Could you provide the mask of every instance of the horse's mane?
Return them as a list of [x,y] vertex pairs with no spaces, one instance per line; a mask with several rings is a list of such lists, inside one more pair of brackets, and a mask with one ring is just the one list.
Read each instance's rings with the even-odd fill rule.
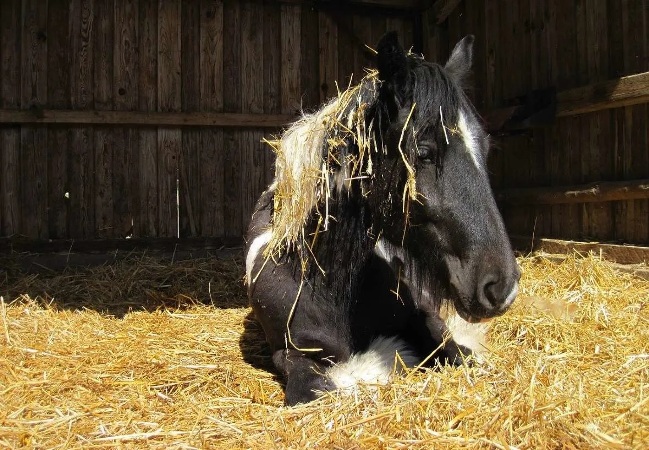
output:
[[[372,129],[373,123],[367,123],[366,113],[377,97],[380,84],[377,71],[371,71],[357,85],[350,87],[331,100],[316,112],[305,115],[289,127],[277,140],[267,141],[276,154],[275,178],[269,189],[274,191],[274,199],[271,229],[272,237],[266,250],[267,256],[274,256],[304,240],[304,227],[315,212],[318,219],[318,228],[325,230],[329,222],[328,201],[333,189],[341,190],[349,186],[352,180],[371,175],[372,169],[371,150],[375,150],[376,143]],[[354,145],[354,151],[350,151],[350,145]]]
[[[370,71],[357,85],[350,87],[331,100],[316,112],[304,115],[284,132],[278,140],[268,141],[276,153],[275,179],[269,189],[275,192],[271,228],[272,236],[265,252],[266,256],[276,256],[304,241],[305,226],[313,218],[317,218],[316,231],[326,230],[329,220],[329,198],[333,192],[350,188],[352,181],[372,177],[372,154],[385,150],[377,148],[377,131],[381,134],[382,120],[390,121],[389,114],[380,100],[382,85],[377,71]],[[439,121],[443,121],[441,129],[456,134],[457,124],[459,108],[473,108],[461,88],[438,64],[425,62],[423,58],[409,54],[408,59],[412,77],[406,88],[413,105],[403,127],[413,130],[402,134],[403,143],[399,142],[399,150],[408,174],[403,194],[403,207],[407,221],[409,201],[417,198],[415,182],[416,134]],[[441,150],[436,161],[441,171]]]

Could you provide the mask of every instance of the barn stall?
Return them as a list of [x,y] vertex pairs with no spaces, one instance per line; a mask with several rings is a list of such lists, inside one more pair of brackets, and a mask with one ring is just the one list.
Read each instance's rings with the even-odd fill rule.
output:
[[[581,448],[587,447],[644,448],[649,441],[647,301],[649,297],[649,139],[647,117],[649,82],[649,7],[643,0],[562,2],[398,1],[294,1],[6,0],[0,6],[0,288],[1,301],[0,444],[9,447],[170,447],[185,448],[352,447]],[[494,321],[490,334],[490,358],[483,366],[410,373],[384,388],[367,388],[354,397],[328,396],[313,405],[284,409],[281,382],[274,377],[262,334],[249,313],[242,280],[241,239],[255,199],[273,175],[273,153],[261,140],[276,134],[302,110],[311,110],[359,78],[373,62],[372,47],[386,30],[398,30],[405,45],[430,60],[444,61],[456,41],[469,32],[476,36],[473,99],[495,141],[489,163],[492,183],[523,270],[520,299],[510,313]]]

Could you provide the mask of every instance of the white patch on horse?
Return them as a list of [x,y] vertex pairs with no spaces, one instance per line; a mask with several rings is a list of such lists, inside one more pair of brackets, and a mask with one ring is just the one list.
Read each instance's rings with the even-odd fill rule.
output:
[[246,281],[248,285],[251,285],[253,280],[252,277],[252,273],[254,266],[255,262],[263,247],[268,244],[272,236],[272,231],[266,231],[254,239],[249,247],[248,252],[246,256]]
[[473,132],[469,123],[467,122],[466,117],[460,109],[459,114],[458,123],[457,125],[464,142],[465,146],[471,157],[477,167],[482,167],[480,149],[475,133]]
[[408,367],[414,367],[419,363],[419,359],[405,341],[397,337],[379,337],[374,340],[366,351],[352,355],[348,361],[333,366],[327,369],[325,374],[332,381],[336,388],[346,390],[361,384],[377,384],[384,385],[389,383],[395,373],[402,369],[401,361]]
[[446,304],[440,310],[439,316],[445,323],[448,333],[454,342],[471,350],[477,358],[485,355],[487,349],[486,344],[486,334],[490,327],[490,322],[484,322],[472,323],[462,319],[450,304]]

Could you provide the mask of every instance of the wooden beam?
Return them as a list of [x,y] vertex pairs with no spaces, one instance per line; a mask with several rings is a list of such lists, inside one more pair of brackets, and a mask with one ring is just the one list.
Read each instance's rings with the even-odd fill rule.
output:
[[597,255],[601,255],[605,259],[609,261],[621,264],[638,264],[649,263],[649,247],[629,245],[624,245],[594,242],[586,242],[570,241],[546,238],[534,238],[523,236],[511,236],[510,238],[512,245],[515,249],[526,253],[540,251],[551,254],[569,254],[575,252],[586,254],[592,252]]
[[649,72],[645,72],[620,78],[564,91],[557,93],[557,104],[556,117],[562,117],[571,116],[608,109],[645,103],[649,103]]
[[421,6],[423,2],[420,0],[352,0],[348,3],[353,3],[367,5],[382,7],[403,9],[414,10],[418,10]]
[[277,128],[287,125],[298,117],[291,115],[267,114],[248,114],[205,112],[155,112],[133,111],[66,110],[16,110],[0,109],[0,124],[55,124],[140,126],[163,127],[190,127],[195,126],[257,128]]
[[432,5],[433,13],[435,20],[438,25],[443,23],[452,13],[459,4],[460,4],[461,0],[438,0]]
[[[556,93],[556,106],[554,110],[554,117],[566,117],[626,106],[649,103],[649,72],[645,72],[563,91]],[[530,128],[532,124],[528,117],[518,120],[516,116],[526,115],[525,105],[517,104],[481,113],[489,132],[494,132]],[[549,111],[547,119],[542,123],[553,122],[552,111]],[[528,116],[536,111],[527,111]]]
[[277,0],[281,4],[298,4],[307,5],[321,11],[325,10],[329,11],[333,10],[347,14],[354,12],[370,13],[374,12],[389,13],[399,12],[404,13],[420,12],[429,8],[432,0]]
[[242,237],[188,238],[138,238],[73,240],[67,239],[51,240],[26,239],[15,237],[10,238],[0,238],[0,255],[9,255],[25,253],[59,253],[63,254],[84,253],[97,253],[145,251],[152,250],[169,252],[184,251],[235,249],[241,249],[244,243]]
[[649,199],[649,179],[614,182],[600,182],[581,185],[533,188],[522,188],[502,189],[495,192],[497,201],[512,205],[538,205],[542,204],[549,205],[615,201],[626,200]]

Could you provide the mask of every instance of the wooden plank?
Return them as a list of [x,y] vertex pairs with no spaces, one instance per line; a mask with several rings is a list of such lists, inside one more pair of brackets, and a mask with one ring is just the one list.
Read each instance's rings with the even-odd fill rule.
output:
[[[20,108],[21,104],[20,91],[15,87],[20,85],[21,71],[21,47],[20,43],[21,23],[21,0],[16,0],[0,2],[0,107],[13,109]],[[0,146],[2,150],[0,154],[0,197],[0,236],[10,236],[20,232],[22,215],[20,184],[20,130],[16,127],[1,127],[0,132]]]
[[301,76],[301,94],[305,111],[311,111],[315,110],[320,101],[319,64],[319,54],[315,50],[319,48],[319,23],[318,12],[313,8],[307,6],[303,6],[301,20],[301,58],[300,56],[301,66],[300,70]]
[[[200,182],[198,204],[194,209],[199,221],[198,225],[202,236],[223,236],[225,232],[224,209],[224,165],[223,130],[203,129],[201,133],[201,138],[199,158],[199,178]],[[200,19],[200,107],[202,111],[218,112],[223,110],[224,95],[223,82],[223,18],[223,1],[203,0],[201,4]]]
[[[158,13],[158,110],[168,112],[181,110],[181,5],[180,0],[159,1]],[[179,167],[178,163],[182,144],[182,137],[181,130],[177,128],[160,128],[158,132],[158,205],[159,236],[170,237],[178,237],[178,223],[177,184]]]
[[510,238],[514,248],[520,251],[541,251],[552,254],[568,254],[576,252],[583,254],[587,254],[591,252],[609,261],[621,264],[644,264],[649,263],[649,247],[642,246],[622,245],[594,242],[584,242],[545,238],[535,239],[532,243],[528,237],[512,236]]
[[[224,85],[228,88],[223,90],[224,111],[240,113],[242,109],[241,90],[241,57],[240,50],[242,38],[241,33],[241,25],[240,2],[232,0],[225,0],[223,6],[223,75]],[[243,230],[240,195],[242,190],[242,161],[241,148],[242,144],[240,133],[228,130],[224,132],[223,141],[224,161],[224,235],[229,236],[241,236]]]
[[[608,79],[608,30],[606,4],[602,2],[594,2],[587,11],[586,34],[588,80],[592,82],[599,82]],[[586,122],[585,127],[590,133],[590,141],[587,148],[589,164],[590,180],[602,180],[613,179],[613,168],[611,146],[611,110],[607,109],[586,115]],[[611,203],[585,204],[583,222],[586,235],[593,239],[602,240],[613,240],[613,207]]]
[[[200,203],[200,170],[201,136],[203,130],[197,129],[183,129],[182,136],[182,145],[179,162],[180,194],[180,237],[198,236],[201,204]],[[201,96],[200,64],[201,56],[200,52],[201,16],[200,2],[182,2],[181,42],[182,92],[182,112],[200,110]]]
[[[649,152],[647,110],[646,104],[625,107],[625,132],[627,149],[628,167],[625,171],[625,178],[636,178],[649,176]],[[624,5],[623,26],[623,33],[625,73],[636,73],[649,69],[649,53],[647,49],[648,43],[636,37],[645,35],[645,28],[648,26],[645,21],[646,2],[629,2]],[[639,243],[649,242],[647,238],[649,234],[649,202],[645,200],[634,200],[630,206],[633,210],[633,216],[628,218],[628,237],[626,242]]]
[[[499,11],[495,2],[484,2],[485,32],[486,64],[484,102],[490,108],[500,104],[501,98],[501,84],[499,80],[502,76],[500,63],[502,46],[500,40],[501,27],[499,17]],[[497,145],[493,145],[488,160],[488,166],[492,187],[497,188],[501,187],[503,182],[503,174],[504,154],[502,149]]]
[[430,8],[423,12],[421,17],[423,41],[423,54],[426,60],[435,62],[438,61],[439,48],[439,37],[441,28],[436,23],[434,17]]
[[[452,51],[457,42],[459,42],[463,36],[465,26],[464,25],[464,2],[458,4],[458,6],[449,16],[445,25],[448,31],[448,55]],[[501,16],[506,11],[510,11],[512,8],[501,8],[500,10]],[[503,26],[502,33],[505,29]]]
[[498,201],[514,205],[559,204],[571,204],[587,202],[595,202],[616,201],[649,198],[649,179],[640,179],[610,182],[598,182],[579,185],[565,186],[502,189],[496,191],[496,197]]
[[[556,52],[557,63],[555,76],[556,86],[561,89],[578,85],[578,71],[577,42],[575,18],[575,2],[557,2],[556,7],[556,34],[558,45]],[[578,123],[578,118],[567,118],[557,124],[560,142],[556,156],[556,177],[557,183],[563,185],[576,183],[580,181],[573,178],[579,174],[579,163],[580,143]],[[573,239],[579,238],[580,216],[578,206],[573,204],[563,204],[558,207],[560,218],[557,223],[561,232],[555,236]]]
[[557,117],[563,117],[589,113],[602,110],[647,103],[649,102],[649,71],[621,78],[563,91],[557,93]]
[[319,41],[319,54],[320,84],[321,88],[320,99],[321,103],[337,95],[336,84],[338,77],[338,61],[337,57],[338,37],[338,32],[337,27],[330,14],[326,12],[319,12],[319,28],[320,32]]
[[[555,115],[557,118],[581,115],[628,106],[641,105],[649,102],[649,94],[646,94],[646,89],[649,89],[649,71],[637,74],[562,91],[557,94],[556,99],[557,103]],[[494,127],[495,123],[502,125],[520,108],[514,106],[495,109],[482,113],[493,131],[498,131],[499,127]]]
[[[23,218],[22,233],[32,238],[48,238],[47,185],[47,130],[24,126],[21,130],[21,155],[20,175],[21,179],[20,200],[24,210],[30,213]],[[26,0],[23,4],[22,29],[22,78],[20,86],[21,92],[21,102],[24,107],[40,107],[47,103],[47,47],[46,42],[47,20],[47,10],[39,0]]]
[[52,110],[46,109],[24,110],[2,109],[0,113],[0,123],[40,125],[52,124],[87,125],[98,125],[141,126],[148,127],[157,126],[165,128],[194,127],[264,128],[275,128],[283,126],[294,120],[296,116],[292,114],[271,114],[200,112],[148,111],[134,111],[66,110]]
[[[73,239],[51,240],[21,239],[0,239],[0,253],[29,253],[50,254],[53,258],[60,253],[65,259],[68,255],[72,257],[84,254],[93,260],[92,256],[103,257],[107,254],[127,254],[131,252],[144,252],[148,254],[151,251],[177,254],[181,252],[190,252],[195,255],[197,251],[207,250],[211,253],[204,256],[212,256],[220,250],[230,259],[242,254],[243,241],[240,235],[232,238],[214,237],[186,238],[182,239],[172,238],[146,238],[78,240]],[[34,255],[27,255],[28,259]]]
[[[557,12],[558,27],[557,32],[557,37],[560,44],[557,54],[557,58],[560,63],[558,67],[558,84],[559,88],[579,86],[579,61],[577,45],[578,41],[576,22],[576,2],[561,2]],[[557,178],[562,185],[580,183],[580,164],[581,142],[579,130],[579,119],[575,117],[565,118],[565,125],[560,129],[561,149],[557,159],[559,164]],[[578,204],[564,204],[559,207],[561,214],[561,237],[573,239],[580,238],[580,222],[581,216]]]
[[[387,30],[388,17],[381,15],[383,16],[370,16],[371,28],[371,36],[368,44],[371,48],[376,49],[378,43]],[[364,70],[368,68],[376,68],[376,54],[365,47],[360,49],[364,52],[366,64],[362,69]],[[408,43],[404,40],[404,36],[396,30],[399,33],[398,38],[404,49],[408,49]],[[339,74],[338,79],[342,78],[340,72],[344,72],[347,68],[339,65],[338,70]],[[341,35],[340,27],[337,27],[337,36]],[[338,36],[338,41],[341,41]],[[391,20],[395,20],[392,17]]]
[[[523,28],[524,20],[520,20],[522,2],[513,2],[509,7],[500,8],[499,15],[501,45],[504,50],[501,55],[502,68],[500,78],[501,90],[503,98],[510,98],[519,95],[522,75],[526,69],[526,60],[529,60],[529,52],[525,52],[523,48]],[[529,138],[523,134],[502,139],[500,143],[502,162],[501,186],[509,188],[516,186],[529,186],[530,174],[529,159],[527,153],[516,150],[529,147]],[[534,211],[531,207],[524,205],[513,207],[506,205],[503,209],[503,216],[508,230],[513,233],[532,233],[534,221],[532,217]],[[520,70],[510,70],[504,69],[515,66]],[[453,22],[451,17],[449,24]],[[458,8],[458,13],[462,10]]]
[[[545,1],[541,0],[530,0],[528,5],[529,13],[529,65],[527,74],[522,74],[528,80],[528,89],[536,89],[547,86],[547,60],[545,56],[547,49],[544,38],[545,22],[545,15],[543,9]],[[545,140],[547,135],[547,129],[532,129],[529,144],[529,165],[530,169],[529,180],[530,185],[548,185],[549,172],[546,167],[546,158],[545,154],[546,148]],[[550,209],[546,206],[535,205],[532,210],[533,216],[529,219],[533,221],[531,228],[531,235],[548,235],[550,231]]]
[[[558,39],[558,11],[561,5],[561,0],[549,0],[546,4],[546,8],[545,12],[548,19],[545,25],[547,29],[546,35],[548,52],[548,81],[551,86],[557,86],[560,75],[559,63],[560,43]],[[548,131],[549,137],[546,141],[546,167],[549,168],[549,181],[551,186],[555,186],[561,183],[559,179],[560,166],[559,162],[560,150],[562,143],[560,130],[565,122],[560,122],[554,124]],[[558,206],[551,206],[550,227],[549,236],[561,236],[562,215],[561,210]]]
[[[607,2],[607,16],[608,42],[609,78],[616,78],[626,75],[624,70],[623,25],[622,10],[620,3],[612,2]],[[611,111],[610,127],[611,131],[610,145],[613,179],[623,179],[622,170],[625,149],[624,140],[624,109],[618,108]],[[627,217],[627,202],[618,202],[613,204],[613,227],[612,234],[614,239],[622,242],[626,233]]]
[[500,42],[498,38],[500,31],[500,27],[497,4],[494,2],[485,2],[484,6],[485,10],[485,31],[487,58],[486,83],[485,103],[488,108],[493,108],[500,105],[501,95],[499,79],[500,75]]
[[[138,27],[138,65],[139,69],[138,80],[138,109],[146,114],[150,114],[157,109],[157,91],[158,41],[157,37],[158,25],[158,11],[157,0],[140,0],[139,4]],[[139,152],[138,156],[139,174],[139,193],[140,207],[139,214],[135,218],[134,234],[137,236],[158,237],[158,202],[157,179],[158,168],[157,163],[157,131],[152,128],[139,130]]]
[[301,86],[300,82],[301,52],[301,6],[296,6],[282,5],[281,10],[281,112],[287,114],[295,114],[301,112]]
[[[48,67],[47,74],[48,96],[48,106],[56,108],[69,109],[71,105],[70,78],[70,68],[71,60],[69,27],[60,24],[69,24],[70,20],[69,4],[65,2],[50,2],[48,6],[48,23],[47,27],[48,43]],[[51,127],[48,131],[48,148],[47,152],[48,168],[48,184],[47,188],[48,202],[48,234],[51,239],[69,238],[68,223],[68,212],[69,204],[65,194],[68,190],[67,170],[68,166],[68,154],[70,143],[70,134],[67,128]]]
[[[282,5],[267,2],[264,6],[263,70],[264,74],[263,86],[264,114],[276,114],[281,112],[282,104],[282,60],[276,56],[282,54],[282,32],[281,28],[282,18]],[[305,99],[307,86],[301,83],[308,76],[309,70],[304,66],[308,62],[303,60],[304,36],[305,27],[302,19],[304,10],[301,6],[299,10],[300,18],[300,44],[296,51],[300,53],[300,61],[298,73],[300,89],[301,109],[308,109],[309,100]],[[262,150],[264,169],[264,186],[268,186],[274,178],[274,170],[275,154],[268,145],[261,145]],[[275,135],[279,134],[279,130],[273,130]],[[317,87],[314,93],[317,94]],[[268,129],[268,134],[272,133]]]
[[[354,15],[352,24],[355,33],[362,45],[356,46],[354,48],[353,65],[351,70],[355,75],[355,79],[358,81],[365,75],[364,70],[367,68],[376,67],[373,56],[370,55],[365,46],[373,48],[377,45],[373,41],[372,26],[372,22],[371,18],[359,15]],[[325,64],[325,60],[321,58],[318,64]]]
[[358,72],[353,66],[354,56],[354,49],[358,44],[355,42],[356,38],[352,33],[353,27],[353,17],[350,15],[335,14],[334,19],[338,25],[339,32],[338,35],[338,45],[336,50],[339,70],[337,84],[339,90],[345,90],[351,84],[358,83],[364,74],[359,68]]
[[[223,31],[224,24],[223,11],[224,6],[222,0],[202,0],[200,16],[200,51],[201,55],[200,64],[201,68],[200,87],[201,102],[200,111],[219,112],[223,110],[224,96],[223,59],[224,46],[223,41],[224,36]],[[246,126],[241,123],[233,126]]]
[[[5,221],[5,216],[9,214],[5,209],[4,201],[6,196],[5,193],[5,184],[0,180],[0,238],[4,236],[3,225]],[[3,41],[0,39],[0,73],[3,73],[3,54],[6,50],[1,43]],[[2,95],[3,91],[3,87],[2,78],[0,78],[0,108],[3,103],[3,99]],[[0,148],[4,149],[4,138],[1,128],[0,131]],[[3,164],[4,158],[3,152],[0,152],[0,170],[5,169]],[[0,27],[3,27],[3,10],[0,4]],[[0,37],[2,39],[4,33],[0,32]]]
[[[591,38],[588,33],[588,10],[584,2],[577,2],[575,6],[576,26],[577,68],[578,66],[577,81],[580,86],[590,82],[589,75],[590,69],[589,65],[590,51],[588,42]],[[592,118],[582,116],[575,119],[578,129],[578,136],[580,145],[579,178],[577,182],[581,183],[593,181],[591,163],[591,152],[589,147],[591,144],[591,124]],[[581,224],[580,237],[590,236],[592,208],[592,204],[583,204],[579,206],[579,219]]]
[[[92,154],[94,142],[92,129],[87,127],[73,127],[71,131],[70,162],[68,175],[69,185],[69,228],[70,236],[78,239],[96,237],[96,229],[94,219],[94,196],[92,191],[93,183],[94,161]],[[71,80],[70,88],[71,96],[71,105],[74,110],[82,110],[92,107],[94,100],[92,66],[94,47],[92,39],[92,32],[94,25],[94,0],[70,0]]]
[[[138,154],[139,150],[139,132],[131,128],[115,127],[113,131],[114,140],[113,157],[113,236],[118,237],[133,236],[135,221],[139,219],[140,201],[139,174],[140,170]],[[138,30],[139,12],[136,1],[128,0],[115,0],[115,30],[113,60],[114,67],[113,72],[114,79],[113,90],[114,108],[119,111],[132,111],[138,109]]]
[[470,97],[475,107],[479,110],[484,110],[484,90],[486,58],[486,48],[484,6],[477,0],[467,0],[465,4],[464,13],[466,16],[466,22],[465,29],[461,31],[463,35],[472,34],[475,36],[473,51],[473,65],[472,69],[473,75],[471,83],[466,91]]
[[[427,1],[417,0],[353,0],[349,3],[354,3],[366,5],[370,6],[383,7],[395,8],[407,10],[419,10],[423,9],[426,5]],[[458,2],[461,0],[441,0],[441,3],[449,3]]]
[[[100,1],[95,4],[95,25],[93,30],[94,44],[93,62],[94,92],[94,102],[95,110],[113,110],[113,64],[114,14],[115,10],[113,1]],[[115,145],[113,130],[105,127],[94,129],[94,143],[92,150],[94,161],[94,169],[93,192],[95,197],[94,206],[95,223],[98,237],[103,238],[113,238],[113,150]]]
[[[264,76],[263,63],[264,37],[263,10],[246,1],[241,8],[241,34],[242,112],[263,113],[264,109],[263,88]],[[261,136],[258,131],[248,130],[242,133],[242,155],[244,159],[242,167],[241,214],[241,224],[246,227],[251,217],[253,209],[258,197],[265,188],[265,175],[264,154],[261,145]],[[282,86],[285,90],[282,95],[282,102],[287,101],[286,105],[299,110],[299,55],[300,44],[294,38],[299,39],[300,23],[300,7],[291,7],[294,9],[281,12],[288,14],[288,23],[282,16],[282,36],[285,32],[292,37],[285,40],[293,45],[288,55],[282,52]],[[242,235],[246,231],[242,229]],[[295,30],[295,34],[290,31]]]

